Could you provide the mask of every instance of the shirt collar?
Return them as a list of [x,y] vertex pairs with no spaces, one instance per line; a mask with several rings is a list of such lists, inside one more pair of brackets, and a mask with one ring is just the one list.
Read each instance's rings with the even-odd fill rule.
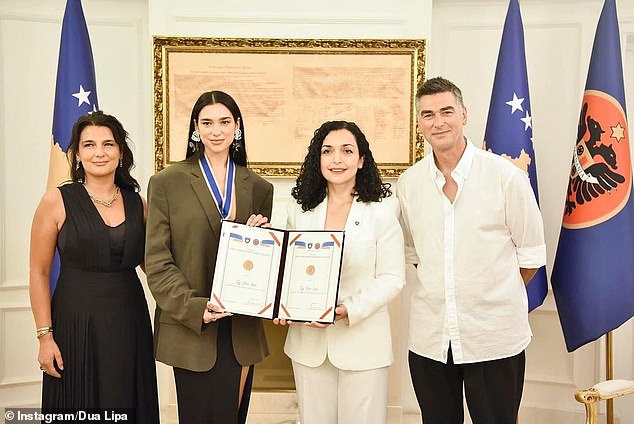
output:
[[[472,165],[476,147],[473,145],[469,139],[465,137],[466,143],[466,147],[456,167],[451,174],[459,177],[463,179],[467,179],[469,173]],[[436,180],[437,176],[442,175],[441,171],[437,167],[433,158],[429,161],[430,165],[430,177],[432,181]]]
[[475,154],[475,148],[468,138],[464,138],[466,139],[466,147],[461,158],[456,167],[452,173],[456,175],[461,177],[466,180],[468,177]]

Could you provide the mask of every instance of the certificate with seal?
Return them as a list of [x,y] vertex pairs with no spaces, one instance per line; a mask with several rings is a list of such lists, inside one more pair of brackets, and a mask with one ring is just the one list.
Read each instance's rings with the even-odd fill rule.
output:
[[223,221],[211,297],[211,302],[230,312],[270,319],[279,317],[296,321],[314,321],[326,323],[334,322],[334,310],[337,298],[343,253],[344,231],[288,231],[271,228],[253,227],[229,221]]
[[280,305],[278,317],[296,321],[334,322],[335,315],[334,310],[337,298],[342,257],[344,232],[318,231],[288,231],[286,258],[280,296]]

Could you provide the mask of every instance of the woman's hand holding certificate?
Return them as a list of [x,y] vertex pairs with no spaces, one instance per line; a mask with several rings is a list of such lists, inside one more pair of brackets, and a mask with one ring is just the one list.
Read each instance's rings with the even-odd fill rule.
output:
[[206,324],[217,321],[219,319],[223,318],[227,316],[231,316],[232,314],[223,310],[210,302],[207,302],[206,308],[203,314],[203,322]]

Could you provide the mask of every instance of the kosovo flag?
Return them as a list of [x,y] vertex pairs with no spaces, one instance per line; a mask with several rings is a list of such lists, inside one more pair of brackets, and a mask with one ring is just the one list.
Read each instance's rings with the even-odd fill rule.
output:
[[577,137],[565,202],[564,214],[557,252],[551,279],[558,311],[568,351],[570,352],[618,327],[634,315],[634,263],[631,256],[634,251],[634,206],[631,198],[632,176],[619,32],[615,0],[606,0],[597,27],[581,109]]
[[[538,187],[533,142],[532,119],[526,66],[523,27],[518,0],[510,0],[502,37],[485,134],[484,148],[508,159],[528,174],[535,197],[538,201]],[[527,286],[527,292],[530,311],[542,304],[548,291],[545,267],[541,267]]]
[[[82,7],[81,0],[67,0],[62,27],[54,106],[52,138],[47,188],[55,187],[69,178],[69,165],[66,155],[70,142],[72,126],[80,116],[98,109],[94,65],[91,45]],[[51,271],[51,294],[53,293],[59,273],[59,256],[56,250],[55,258]]]

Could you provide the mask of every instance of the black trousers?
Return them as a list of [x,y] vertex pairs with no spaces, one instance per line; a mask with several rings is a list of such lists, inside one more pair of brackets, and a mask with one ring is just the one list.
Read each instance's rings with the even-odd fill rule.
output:
[[179,424],[242,424],[246,422],[253,378],[253,365],[250,367],[239,408],[238,409],[239,390],[242,367],[237,361],[233,352],[231,337],[231,325],[230,318],[223,318],[216,324],[219,325],[217,348],[217,360],[213,368],[208,371],[200,372],[175,367],[173,368],[176,386]]
[[469,413],[474,424],[516,424],[523,388],[525,368],[525,352],[512,357],[476,363],[462,364],[454,364],[451,349],[448,352],[448,363],[446,364],[420,356],[410,351],[409,357],[410,372],[416,396],[422,413],[423,424],[460,424],[464,423],[463,398],[463,386]]

